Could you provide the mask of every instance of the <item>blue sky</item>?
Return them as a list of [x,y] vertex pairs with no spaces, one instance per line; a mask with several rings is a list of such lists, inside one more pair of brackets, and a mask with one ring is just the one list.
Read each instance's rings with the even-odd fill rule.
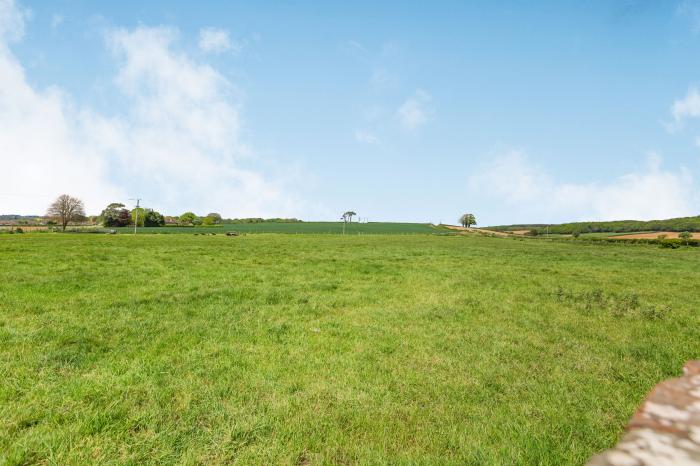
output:
[[582,2],[244,2],[0,2],[0,137],[0,172],[9,176],[0,189],[0,213],[41,213],[54,196],[67,191],[85,199],[89,213],[98,213],[107,202],[141,196],[146,204],[169,214],[218,211],[227,216],[281,216],[333,220],[349,208],[368,220],[455,222],[462,212],[474,212],[480,224],[631,218],[659,218],[699,214],[700,145],[700,98],[693,91],[700,82],[700,2],[616,1]]

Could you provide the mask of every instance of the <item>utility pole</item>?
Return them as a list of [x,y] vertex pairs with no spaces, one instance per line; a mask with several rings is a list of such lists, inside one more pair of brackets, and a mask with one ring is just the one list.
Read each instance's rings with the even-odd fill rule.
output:
[[134,235],[136,235],[137,231],[138,219],[140,200],[142,199],[138,198],[133,199],[133,198],[129,200],[136,200],[136,206],[134,228]]

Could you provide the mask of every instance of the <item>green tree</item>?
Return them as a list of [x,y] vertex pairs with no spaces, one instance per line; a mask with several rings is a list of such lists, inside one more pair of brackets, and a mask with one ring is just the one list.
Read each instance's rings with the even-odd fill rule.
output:
[[149,227],[155,227],[164,226],[165,222],[164,216],[158,212],[151,209],[147,209],[145,213],[144,226]]
[[352,221],[352,217],[356,215],[358,215],[353,211],[347,211],[342,214],[341,219],[342,221],[343,219],[343,228],[342,232],[344,236],[345,233],[346,225],[347,223]]
[[687,245],[689,244],[689,240],[692,238],[692,234],[690,232],[686,231],[679,233],[679,239],[683,240],[686,246]]
[[129,210],[125,208],[125,205],[121,203],[111,203],[100,213],[99,219],[105,227],[123,227],[131,224],[131,214]]
[[197,215],[192,212],[187,212],[182,214],[179,218],[179,222],[180,224],[189,225],[194,225],[196,220],[198,219]]
[[145,225],[146,209],[140,207],[138,208],[134,208],[131,212],[131,224],[134,225],[134,224],[138,227],[142,227]]
[[202,224],[207,226],[218,225],[222,223],[222,218],[220,214],[216,213],[209,213],[207,216],[202,219]]
[[477,224],[476,219],[474,215],[470,213],[465,213],[460,217],[459,221],[462,226],[466,228],[468,228],[472,226]]
[[358,215],[353,211],[346,211],[341,217],[341,218],[345,223],[352,222],[352,217]]

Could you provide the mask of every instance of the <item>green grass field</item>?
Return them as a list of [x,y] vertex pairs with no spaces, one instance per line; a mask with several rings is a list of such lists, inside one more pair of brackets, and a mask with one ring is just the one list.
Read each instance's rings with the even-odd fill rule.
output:
[[0,236],[0,464],[357,464],[581,464],[595,452],[613,445],[646,392],[660,380],[679,374],[684,361],[700,356],[700,252],[696,248],[666,249],[650,246],[502,239],[477,236],[391,235],[250,235],[246,236],[25,234]]
[[[207,227],[152,227],[139,229],[139,233],[224,233],[228,231],[236,231],[242,233],[275,233],[298,234],[343,234],[343,222],[303,222],[287,223],[265,222],[263,223],[238,223]],[[413,234],[420,233],[424,234],[433,232],[437,229],[429,224],[409,223],[371,222],[369,223],[348,223],[345,228],[346,234]],[[133,232],[133,227],[116,228],[119,233],[126,233]]]

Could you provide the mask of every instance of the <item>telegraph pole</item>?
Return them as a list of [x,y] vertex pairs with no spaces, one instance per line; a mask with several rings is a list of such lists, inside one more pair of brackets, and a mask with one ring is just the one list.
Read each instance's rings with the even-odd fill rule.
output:
[[140,202],[141,198],[132,199],[129,200],[136,200],[136,206],[134,228],[134,234],[135,236],[137,232],[138,218],[139,210],[140,206]]

